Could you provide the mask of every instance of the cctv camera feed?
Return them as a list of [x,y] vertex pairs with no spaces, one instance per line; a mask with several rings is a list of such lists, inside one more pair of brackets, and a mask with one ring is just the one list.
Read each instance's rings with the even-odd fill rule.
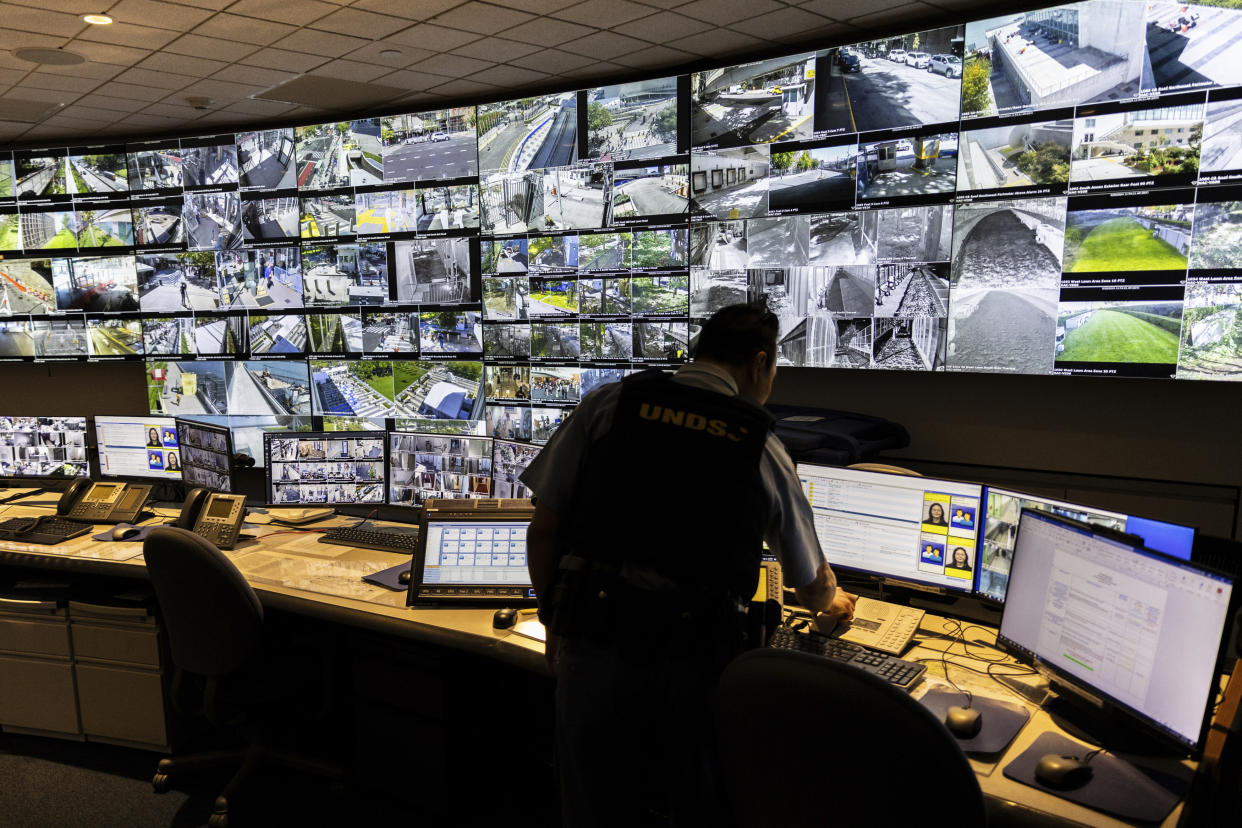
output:
[[1232,46],[1242,13],[1228,4],[1167,4],[1088,0],[939,27],[825,44],[818,51],[699,65],[694,73],[618,83],[600,77],[578,91],[541,92],[474,107],[446,99],[414,113],[353,111],[329,123],[109,144],[107,139],[0,152],[0,360],[144,361],[150,411],[171,416],[326,417],[332,428],[356,428],[400,417],[412,431],[472,430],[522,442],[545,438],[602,372],[684,362],[703,319],[730,303],[759,300],[778,317],[778,364],[819,368],[1064,374],[1242,381],[1238,336],[1242,223],[1242,67]]
[[181,460],[183,479],[189,486],[203,487],[220,492],[232,492],[230,473],[232,457],[230,430],[225,426],[215,426],[178,419],[177,424],[181,451]]
[[385,460],[385,433],[381,431],[338,433],[284,434],[268,433],[264,434],[268,501],[273,504],[321,504],[384,503],[386,491]]
[[90,475],[85,438],[87,425],[85,417],[24,417],[0,416],[0,477],[85,477]]
[[418,506],[430,498],[492,498],[492,439],[484,438],[432,434],[392,432],[390,436],[389,469],[389,503],[396,505]]

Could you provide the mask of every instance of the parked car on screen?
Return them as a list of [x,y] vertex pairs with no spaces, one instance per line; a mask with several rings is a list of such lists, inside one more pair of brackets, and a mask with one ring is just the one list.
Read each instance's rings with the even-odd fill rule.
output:
[[901,63],[905,61],[906,54],[905,50],[899,49],[889,50],[888,57],[889,60]]
[[906,54],[905,63],[909,66],[920,69],[928,67],[930,58],[929,53],[919,52],[910,52]]
[[843,73],[854,72],[860,71],[861,61],[860,57],[855,53],[851,51],[842,49],[838,53],[837,60],[838,66]]
[[435,142],[446,141],[450,140],[448,134],[441,132],[434,132],[431,136],[430,140],[434,143]]
[[929,72],[941,74],[947,77],[961,77],[963,66],[961,59],[954,55],[936,54],[931,57],[927,67]]

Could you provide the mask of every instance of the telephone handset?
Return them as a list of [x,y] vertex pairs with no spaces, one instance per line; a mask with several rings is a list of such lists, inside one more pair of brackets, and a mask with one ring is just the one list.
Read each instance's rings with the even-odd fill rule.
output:
[[74,479],[63,493],[57,507],[57,514],[70,520],[93,523],[137,523],[152,491],[152,485],[121,482],[94,482],[84,479]]
[[187,529],[210,541],[222,549],[232,549],[238,540],[246,512],[244,495],[214,492],[200,487],[191,490],[187,496],[179,516],[171,525]]

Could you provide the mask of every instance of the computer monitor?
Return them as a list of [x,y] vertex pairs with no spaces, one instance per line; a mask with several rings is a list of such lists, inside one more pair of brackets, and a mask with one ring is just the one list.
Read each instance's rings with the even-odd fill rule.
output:
[[178,434],[175,419],[149,416],[96,416],[94,419],[101,477],[131,477],[174,481],[182,479],[182,466]]
[[530,444],[498,440],[494,440],[492,457],[493,493],[497,498],[530,498],[533,494],[520,480],[522,474],[538,454],[542,446]]
[[1005,598],[1020,513],[1025,508],[1075,519],[1141,537],[1147,547],[1183,560],[1190,560],[1195,534],[1193,527],[1153,520],[996,487],[987,486],[985,490],[985,506],[981,525],[982,549],[977,581],[977,597],[1002,603]]
[[85,437],[87,425],[86,417],[24,417],[0,416],[0,478],[77,477],[90,475]]
[[526,549],[527,528],[535,510],[528,499],[430,499],[422,513],[418,543],[413,558],[412,579],[407,598],[409,604],[430,602],[453,603],[511,603],[533,601],[534,595],[527,566]]
[[389,470],[389,504],[417,507],[430,498],[455,499],[492,497],[492,438],[409,432],[391,432],[390,437]]
[[921,477],[801,463],[796,468],[812,508],[816,535],[833,569],[852,570],[896,585],[909,584],[951,592],[972,592],[976,558],[982,485]]
[[361,432],[322,432],[268,433],[264,435],[267,502],[276,505],[299,504],[382,504],[387,486],[386,474],[385,431]]
[[186,484],[196,487],[203,487],[220,492],[232,492],[232,470],[233,444],[230,430],[225,426],[211,425],[179,418],[175,418],[181,450],[181,461],[183,469],[183,478]]
[[1024,508],[1020,517],[1015,555],[998,640],[1001,645],[1069,690],[1097,707],[1103,702],[1142,724],[1151,733],[1193,754],[1202,746],[1219,671],[1218,667],[1233,588],[1232,579],[1203,567],[1149,550],[1124,536],[1077,521]]

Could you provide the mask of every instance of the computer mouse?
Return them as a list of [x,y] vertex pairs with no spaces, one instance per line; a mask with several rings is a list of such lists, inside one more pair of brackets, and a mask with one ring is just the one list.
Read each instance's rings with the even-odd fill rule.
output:
[[1067,790],[1082,787],[1091,779],[1093,772],[1092,767],[1075,756],[1049,753],[1041,757],[1036,766],[1035,779],[1048,787],[1060,790]]
[[955,705],[948,708],[944,722],[950,731],[959,738],[968,739],[977,736],[981,729],[983,722],[981,711],[977,710],[972,707],[964,707]]
[[518,610],[514,608],[501,608],[496,611],[493,618],[493,627],[497,629],[507,629],[512,627],[516,622],[518,614]]
[[112,533],[112,541],[123,541],[128,540],[140,534],[141,529],[135,526],[122,524],[115,527]]
[[405,585],[410,583],[412,578],[412,571],[408,569],[399,573],[398,578],[399,583]]

